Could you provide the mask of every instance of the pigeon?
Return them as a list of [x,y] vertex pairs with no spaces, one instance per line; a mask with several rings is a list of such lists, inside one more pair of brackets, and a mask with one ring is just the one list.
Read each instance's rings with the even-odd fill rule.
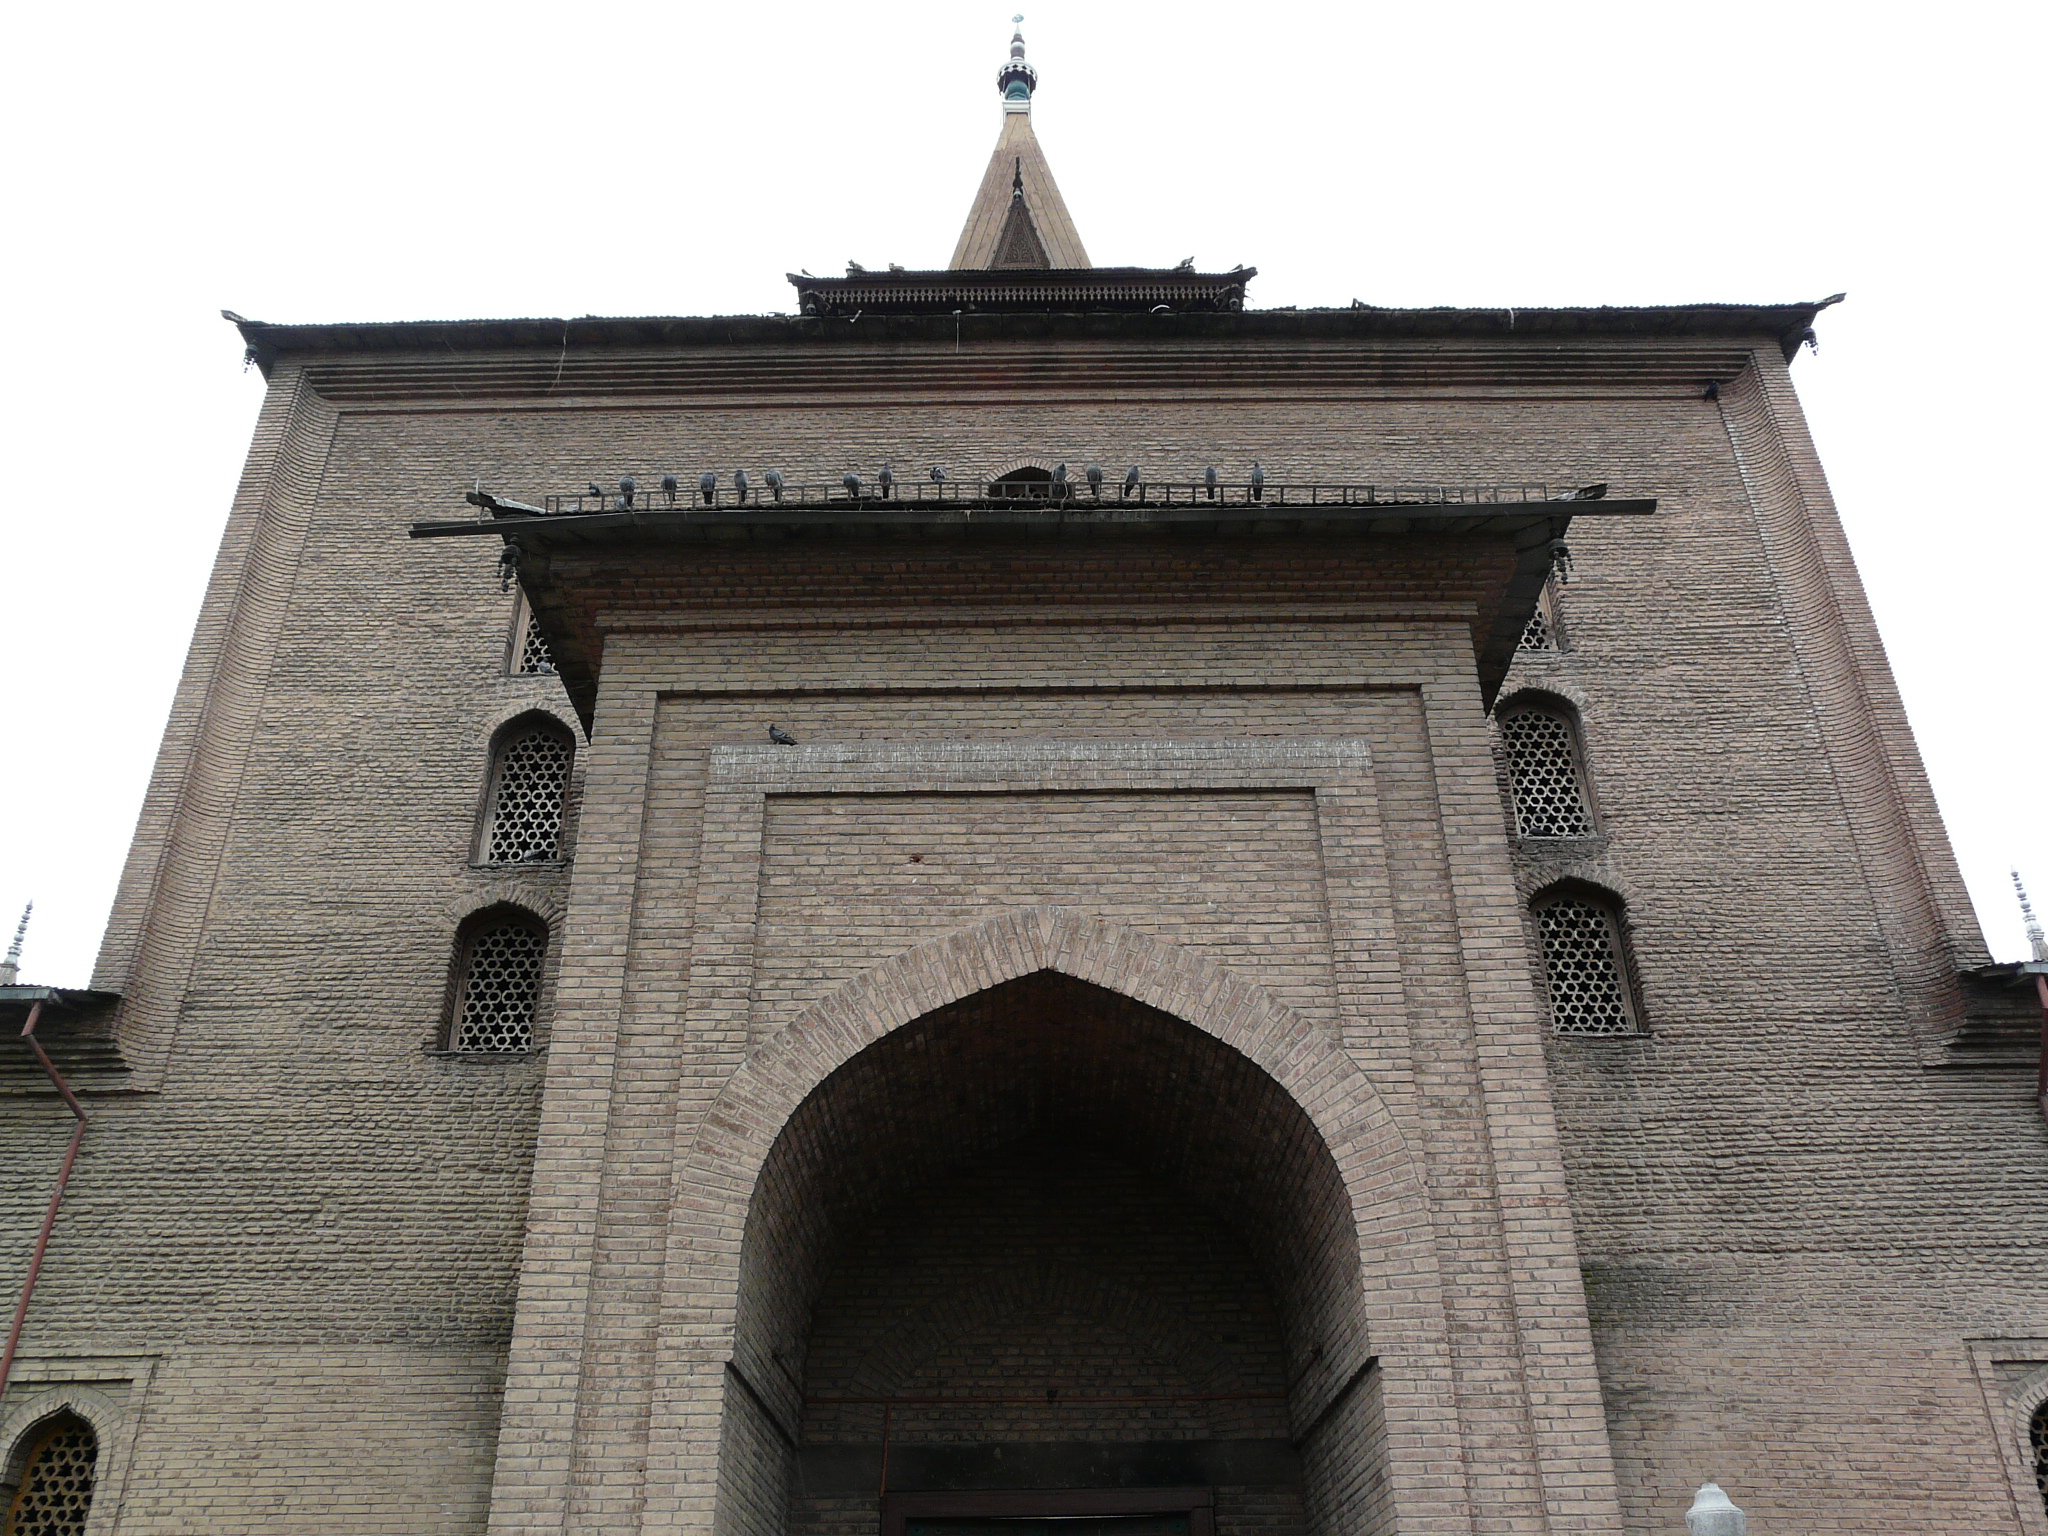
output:
[[882,496],[886,498],[894,495],[895,477],[889,463],[885,461],[881,467],[878,477]]
[[1206,467],[1204,477],[1207,497],[1212,500],[1216,499],[1219,477],[1216,465],[1212,464]]
[[604,508],[607,499],[604,492],[594,481],[588,484],[588,494],[595,498],[600,510]]
[[1705,388],[1703,399],[1710,402],[1719,400],[1720,395],[1720,386],[1718,381],[1709,381]]
[[1095,499],[1100,500],[1103,471],[1099,465],[1090,463],[1084,471],[1084,475]]
[[700,476],[699,485],[703,501],[708,505],[715,503],[717,481],[717,477],[715,473],[707,471]]
[[623,507],[628,510],[634,507],[637,488],[637,483],[632,476],[622,477],[619,483],[619,488]]
[[1262,500],[1266,478],[1266,474],[1261,464],[1255,459],[1252,465],[1250,476],[1250,486],[1252,498],[1256,500]]
[[849,497],[856,499],[860,498],[862,490],[861,483],[859,476],[851,471],[842,475],[842,483]]
[[765,480],[775,500],[781,502],[783,494],[784,480],[780,470],[771,469],[766,472]]
[[1051,494],[1054,499],[1064,499],[1069,491],[1067,464],[1060,462],[1053,471]]
[[673,506],[678,490],[678,479],[673,473],[662,476],[661,488],[667,503]]
[[941,466],[933,465],[929,472],[932,482],[939,485],[943,485],[947,478],[945,471]]
[[743,504],[746,500],[749,489],[749,481],[745,469],[740,469],[735,471],[733,479],[734,488],[738,502]]
[[1127,470],[1123,481],[1122,494],[1127,496],[1139,488],[1141,481],[1141,475],[1139,467],[1132,464]]
[[1551,497],[1551,501],[1584,501],[1604,499],[1608,489],[1608,484],[1603,482],[1591,485],[1563,491]]
[[771,723],[768,729],[768,734],[771,742],[780,745],[797,745],[797,739],[790,733]]

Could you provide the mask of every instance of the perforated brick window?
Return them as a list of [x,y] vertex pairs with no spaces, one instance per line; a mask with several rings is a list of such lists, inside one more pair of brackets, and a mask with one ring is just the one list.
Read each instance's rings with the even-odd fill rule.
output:
[[1540,899],[1535,907],[1554,1030],[1562,1036],[1623,1036],[1641,1032],[1631,995],[1617,910],[1587,893],[1566,893]]
[[1518,648],[1524,651],[1557,651],[1563,649],[1562,636],[1554,587],[1547,579],[1540,593],[1536,607],[1523,631]]
[[98,1448],[95,1432],[83,1420],[68,1414],[41,1429],[25,1463],[21,1482],[7,1514],[5,1536],[81,1536],[86,1531],[93,1498]]
[[523,1052],[531,1047],[546,950],[546,928],[535,918],[523,912],[501,911],[474,921],[462,936],[449,1048],[466,1052]]
[[508,671],[517,675],[554,675],[556,670],[550,647],[536,620],[530,605],[522,592],[515,609],[506,662]]
[[517,669],[522,675],[553,674],[556,670],[546,638],[529,616],[521,646]]
[[495,757],[482,855],[486,863],[516,863],[552,860],[557,858],[574,748],[568,734],[550,722],[515,724],[500,737]]
[[2029,1425],[2029,1433],[2034,1479],[2044,1506],[2044,1511],[2048,1511],[2048,1402],[2044,1402],[2032,1415]]
[[1524,707],[1501,717],[1500,728],[1506,751],[1517,830],[1522,838],[1569,839],[1593,837],[1595,829],[1573,726],[1561,713],[1538,707]]

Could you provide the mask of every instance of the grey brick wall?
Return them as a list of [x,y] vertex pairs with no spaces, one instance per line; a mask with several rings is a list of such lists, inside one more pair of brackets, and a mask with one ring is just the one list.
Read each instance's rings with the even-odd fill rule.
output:
[[[279,362],[101,960],[133,1071],[95,1116],[24,1341],[33,1381],[123,1379],[133,1458],[105,1529],[855,1531],[874,1520],[873,1498],[804,1488],[802,1447],[873,1447],[875,1425],[803,1398],[876,1377],[989,1396],[991,1382],[1273,1382],[1288,1396],[1135,1418],[1067,1409],[908,1424],[905,1445],[1300,1440],[1297,1482],[1218,1485],[1227,1532],[1669,1531],[1703,1478],[1720,1476],[1762,1531],[2028,1530],[1971,1340],[2045,1338],[2043,1130],[2020,1077],[1932,1070],[1978,941],[1774,342],[1763,338],[1345,345],[1275,335],[1254,342],[1117,351],[1087,376],[1022,334],[907,358],[915,347],[619,352],[558,400],[522,396],[464,356]],[[477,475],[517,495],[740,462],[822,480],[885,457],[972,474],[1031,457],[1184,471],[1260,457],[1277,479],[1609,482],[1660,501],[1655,520],[1575,524],[1565,653],[1525,653],[1509,683],[1566,697],[1580,714],[1602,835],[1577,846],[1515,844],[1504,825],[1468,614],[1505,580],[1483,549],[1416,537],[1362,561],[1273,537],[1126,557],[794,548],[594,555],[535,574],[603,667],[594,733],[578,752],[571,863],[507,871],[470,864],[492,731],[529,708],[572,717],[558,681],[503,675],[513,600],[496,589],[492,541],[407,543]],[[1523,904],[1562,875],[1625,900],[1650,1035],[1616,1043],[1547,1038]],[[486,1063],[432,1055],[461,917],[504,900],[551,924],[542,1054]],[[0,1267],[20,1273],[62,1141],[61,1110],[33,1092],[1,1102]],[[1033,1082],[1144,1138],[1145,1155],[1071,1148],[947,1169],[974,1136],[1054,1133]],[[910,1047],[945,1025],[986,1058],[932,1077]],[[997,1050],[1057,1016],[1081,1070]],[[716,389],[646,383],[718,355]],[[1059,1200],[1027,1192],[1078,1157]],[[767,754],[770,719],[806,746]],[[1747,373],[1708,405],[1696,381]]]

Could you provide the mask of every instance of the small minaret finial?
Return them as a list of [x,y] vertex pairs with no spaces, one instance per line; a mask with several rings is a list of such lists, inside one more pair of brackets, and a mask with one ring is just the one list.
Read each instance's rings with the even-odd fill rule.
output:
[[1006,112],[1028,113],[1037,82],[1037,73],[1025,60],[1025,44],[1021,32],[1022,14],[1012,17],[1018,29],[1011,40],[1009,60],[999,72],[998,83]]
[[2025,929],[2030,943],[2033,961],[2048,962],[2048,934],[2044,934],[2043,926],[2032,907],[2017,870],[2013,867],[2011,874],[2022,912]]
[[17,983],[20,958],[26,931],[33,909],[32,899],[24,909],[4,959],[0,961],[0,986],[11,986]]

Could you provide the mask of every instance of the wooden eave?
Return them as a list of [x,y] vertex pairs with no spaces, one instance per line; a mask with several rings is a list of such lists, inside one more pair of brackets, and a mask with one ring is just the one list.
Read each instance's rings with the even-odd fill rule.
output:
[[[1790,350],[1834,299],[1775,305],[1718,304],[1584,308],[1375,308],[1252,310],[1232,313],[1068,312],[868,315],[856,323],[805,316],[599,317],[302,324],[265,323],[225,312],[266,374],[281,359],[416,357],[420,362],[462,354],[531,353],[568,369],[595,353],[618,351],[676,354],[787,347],[815,357],[821,349],[871,352],[887,346],[951,348],[964,342],[1213,343],[1230,347],[1297,340],[1383,342],[1461,339],[1492,345],[1599,339],[1770,340]],[[870,273],[864,279],[912,278],[930,275]]]
[[[690,561],[693,547],[709,560],[737,545],[770,546],[798,561],[812,550],[887,543],[907,557],[918,544],[940,559],[978,548],[1000,558],[1004,548],[1060,542],[1093,560],[1138,540],[1238,538],[1338,541],[1427,537],[1465,542],[1475,558],[1512,565],[1492,600],[1470,615],[1483,698],[1491,706],[1551,567],[1551,548],[1576,516],[1641,516],[1655,512],[1655,500],[1616,500],[1496,504],[1309,507],[1217,506],[1019,505],[1012,503],[867,503],[834,508],[652,509],[554,516],[422,521],[411,526],[414,539],[497,535],[520,549],[519,575],[573,705],[588,732],[593,729],[603,635],[574,591],[577,578],[564,572],[581,557],[632,551],[645,568]],[[730,610],[697,615],[704,622],[746,629],[766,622],[757,614]],[[889,621],[908,626],[945,622],[942,612],[914,607]],[[1060,604],[1040,609],[1036,622],[1056,621]],[[851,615],[825,613],[816,623],[850,623]],[[1360,549],[1362,572],[1372,555]]]

